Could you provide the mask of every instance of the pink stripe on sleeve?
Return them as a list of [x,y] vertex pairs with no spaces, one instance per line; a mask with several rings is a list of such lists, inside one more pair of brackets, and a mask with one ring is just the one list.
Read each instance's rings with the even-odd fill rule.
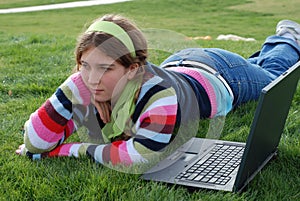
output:
[[145,112],[139,117],[140,121],[140,122],[145,118],[149,117],[150,114],[155,114],[163,116],[172,115],[176,115],[177,111],[177,105],[175,104],[173,105],[167,105],[155,107]]
[[72,143],[68,144],[62,144],[58,154],[58,156],[69,156],[72,154],[70,153],[71,147],[75,144],[70,144]]
[[81,97],[83,101],[83,105],[88,105],[90,102],[91,93],[90,92],[86,85],[84,83],[81,76],[80,72],[76,73],[71,76],[71,79],[77,87],[80,94],[80,98]]
[[31,121],[34,129],[39,138],[40,138],[47,142],[47,143],[51,143],[56,142],[62,138],[63,134],[63,132],[59,133],[55,133],[49,130],[42,122],[37,112],[36,112],[31,115]]
[[216,95],[213,87],[206,77],[204,76],[198,71],[196,69],[183,67],[172,67],[167,69],[183,73],[188,75],[192,77],[198,81],[204,88],[207,93],[208,94],[211,105],[211,111],[210,118],[215,116],[214,115],[217,113],[217,108]]
[[122,144],[119,145],[119,155],[120,159],[125,165],[129,165],[133,163],[128,153],[127,147],[126,145],[126,141],[122,141]]

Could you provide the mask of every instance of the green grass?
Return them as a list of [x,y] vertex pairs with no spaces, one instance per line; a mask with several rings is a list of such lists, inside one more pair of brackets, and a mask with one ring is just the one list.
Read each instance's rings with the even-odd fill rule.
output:
[[[100,165],[95,164],[86,158],[77,159],[69,158],[46,159],[41,161],[31,161],[26,158],[15,156],[14,151],[22,141],[21,128],[31,113],[37,109],[55,90],[58,85],[70,74],[75,64],[73,53],[77,35],[82,31],[85,24],[93,19],[106,13],[120,13],[134,19],[141,28],[152,28],[169,29],[183,34],[187,36],[200,36],[211,35],[214,39],[220,34],[236,34],[242,36],[255,38],[258,42],[206,41],[197,41],[198,45],[204,47],[220,47],[239,53],[246,57],[259,49],[265,37],[274,33],[276,24],[281,18],[300,19],[299,1],[290,0],[296,11],[291,12],[283,6],[278,14],[270,5],[275,1],[268,0],[264,1],[265,9],[252,11],[252,7],[245,7],[246,0],[223,1],[219,0],[172,0],[158,1],[138,0],[124,3],[91,7],[29,13],[0,15],[0,149],[0,200],[177,200],[299,200],[300,178],[299,173],[300,165],[300,110],[300,86],[298,86],[279,147],[280,156],[260,172],[243,193],[239,194],[202,190],[191,193],[186,188],[170,186],[153,182],[146,182],[139,179],[139,175],[127,174],[115,171]],[[257,102],[252,102],[242,106],[228,115],[222,139],[245,141],[249,130],[255,108]],[[0,8],[15,6],[29,6],[25,1],[2,1]],[[152,53],[150,58],[151,62],[158,63],[163,60],[166,55]],[[35,6],[35,1],[26,1]],[[44,0],[42,4],[54,2]],[[231,10],[230,6],[238,6]]]

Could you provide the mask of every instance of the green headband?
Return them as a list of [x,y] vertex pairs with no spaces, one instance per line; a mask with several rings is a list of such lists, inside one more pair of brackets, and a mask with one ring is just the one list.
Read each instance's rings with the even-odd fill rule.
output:
[[127,33],[118,25],[112,22],[106,21],[96,21],[86,30],[86,34],[88,32],[93,32],[97,31],[102,32],[109,34],[118,39],[127,47],[133,57],[136,57],[135,50],[133,43],[131,39]]

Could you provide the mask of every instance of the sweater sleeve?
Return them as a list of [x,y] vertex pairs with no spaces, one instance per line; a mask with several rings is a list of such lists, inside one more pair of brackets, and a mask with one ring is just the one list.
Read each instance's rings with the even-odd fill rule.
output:
[[118,164],[129,165],[140,163],[146,163],[154,157],[157,157],[161,150],[167,146],[170,142],[175,125],[178,105],[177,104],[177,98],[173,88],[166,88],[156,85],[151,87],[145,86],[142,88],[140,98],[137,103],[135,113],[133,114],[131,128],[132,137],[128,140],[120,140],[105,144],[72,143],[67,143],[61,144],[50,151],[39,154],[26,153],[31,159],[39,159],[45,157],[59,157],[63,156],[74,157],[79,157],[83,155],[86,155],[93,159],[95,162],[103,164],[120,165]]
[[56,91],[41,107],[31,114],[29,120],[25,123],[24,128],[24,143],[27,150],[32,153],[41,153],[46,152],[51,150],[59,144],[63,142],[63,140],[73,133],[75,129],[75,125],[72,119],[73,113],[72,108],[73,104],[78,104],[86,106],[90,103],[90,93],[88,89],[85,85],[81,77],[81,73],[75,73],[68,78]]
[[69,156],[78,157],[83,155],[87,155],[98,163],[116,165],[130,165],[138,163],[146,163],[158,154],[170,143],[173,131],[175,126],[178,106],[177,97],[175,91],[172,87],[160,87],[159,82],[163,81],[159,78],[155,77],[143,85],[137,103],[135,111],[132,117],[132,122],[128,124],[130,125],[131,138],[128,140],[118,140],[111,143],[105,144],[70,143],[56,144],[55,148],[40,154],[36,152],[34,154],[27,152],[28,156],[33,159],[39,159],[45,157],[50,157]]

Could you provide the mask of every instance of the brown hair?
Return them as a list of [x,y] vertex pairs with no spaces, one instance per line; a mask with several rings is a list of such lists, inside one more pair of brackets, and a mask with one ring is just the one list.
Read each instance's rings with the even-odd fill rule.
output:
[[125,45],[120,41],[116,38],[107,33],[101,32],[90,32],[84,33],[79,37],[75,51],[76,61],[76,68],[77,72],[80,68],[82,54],[90,48],[95,47],[99,48],[102,51],[109,56],[114,59],[119,63],[127,68],[134,63],[138,63],[140,66],[145,65],[147,56],[147,42],[144,36],[141,31],[137,28],[135,24],[124,17],[119,15],[108,14],[94,21],[107,21],[112,22],[116,24],[122,28],[129,36],[133,43],[135,51],[136,57],[134,58]]

